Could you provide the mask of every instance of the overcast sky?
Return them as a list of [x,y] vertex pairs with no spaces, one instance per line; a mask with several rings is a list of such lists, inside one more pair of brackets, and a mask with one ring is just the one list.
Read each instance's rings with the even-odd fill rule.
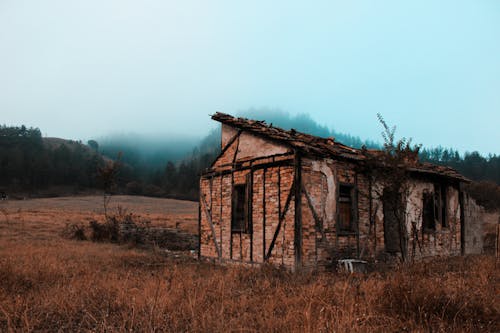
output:
[[379,111],[390,124],[397,124],[399,133],[427,146],[443,145],[461,150],[500,153],[500,0],[331,1],[270,1],[62,0],[0,0],[0,124],[38,126],[45,135],[85,140],[117,132],[128,132],[201,136],[214,126],[208,115],[218,111],[232,113],[253,107],[279,108],[292,114],[309,113],[315,120],[336,130],[379,141],[381,129],[375,115]]

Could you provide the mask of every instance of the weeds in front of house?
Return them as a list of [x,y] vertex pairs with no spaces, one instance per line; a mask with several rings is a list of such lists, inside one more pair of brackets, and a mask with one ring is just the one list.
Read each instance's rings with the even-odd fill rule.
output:
[[431,328],[444,331],[498,331],[499,301],[498,297],[499,277],[493,258],[484,256],[433,261],[390,272],[376,272],[365,275],[324,273],[292,273],[267,266],[254,269],[216,266],[187,259],[171,259],[154,252],[121,247],[111,244],[61,240],[47,244],[37,243],[30,246],[13,245],[10,251],[3,250],[0,261],[0,331],[56,330],[77,331],[82,330],[101,331],[188,331],[192,332],[219,331],[359,331],[427,331]]

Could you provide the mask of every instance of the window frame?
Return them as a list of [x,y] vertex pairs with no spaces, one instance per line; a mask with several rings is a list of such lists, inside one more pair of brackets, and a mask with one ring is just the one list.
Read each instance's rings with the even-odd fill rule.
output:
[[[339,182],[338,184],[337,197],[337,219],[336,224],[337,230],[337,234],[342,235],[352,235],[357,234],[358,230],[357,225],[358,216],[357,215],[357,197],[356,199],[357,191],[356,184]],[[343,227],[346,225],[341,222],[341,202],[346,202],[350,203],[350,219],[348,228]],[[347,202],[342,199],[347,197],[342,195],[341,187],[349,188],[349,198]]]
[[[250,182],[248,180],[244,183],[233,184],[232,188],[231,199],[231,233],[247,234],[251,234],[253,232],[251,215],[251,193]],[[236,223],[236,219],[238,218],[236,214],[236,210],[238,207],[238,201],[240,198],[243,202],[239,204],[243,206],[242,219]],[[243,189],[238,191],[238,188]]]
[[[427,191],[427,190],[423,192],[422,199],[422,233],[434,233],[436,230],[436,215],[435,217],[436,211],[435,202],[436,194],[435,192]],[[425,212],[430,212],[431,214],[430,216]]]
[[439,198],[439,219],[440,225],[442,229],[446,229],[449,228],[448,214],[447,209],[447,186],[444,184],[435,184],[435,188],[439,188],[440,197]]

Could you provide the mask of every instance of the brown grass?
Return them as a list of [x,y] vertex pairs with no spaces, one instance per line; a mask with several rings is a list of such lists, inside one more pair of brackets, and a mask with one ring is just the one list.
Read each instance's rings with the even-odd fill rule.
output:
[[[187,258],[172,258],[159,251],[144,251],[117,245],[66,240],[59,236],[60,227],[71,214],[65,209],[60,218],[54,214],[52,223],[59,227],[50,227],[44,207],[38,207],[38,215],[43,222],[37,228],[35,216],[26,208],[18,214],[16,208],[8,212],[9,219],[7,224],[3,219],[0,240],[0,331],[169,331],[212,332],[233,331],[360,332],[443,331],[500,332],[500,274],[493,258],[484,256],[437,260],[391,271],[370,273],[366,275],[350,275],[327,273],[312,273],[293,274],[265,266],[257,269],[216,266]],[[196,216],[196,205],[190,214]]]

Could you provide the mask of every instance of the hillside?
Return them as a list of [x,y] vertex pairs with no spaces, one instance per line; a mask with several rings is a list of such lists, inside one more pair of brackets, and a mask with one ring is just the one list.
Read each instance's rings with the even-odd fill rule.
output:
[[25,126],[15,127],[1,126],[0,131],[0,188],[9,193],[23,193],[34,194],[52,187],[70,187],[73,191],[98,187],[96,176],[98,168],[104,164],[105,160],[100,154],[79,142],[57,138],[43,138],[39,129],[35,128],[26,128]]

